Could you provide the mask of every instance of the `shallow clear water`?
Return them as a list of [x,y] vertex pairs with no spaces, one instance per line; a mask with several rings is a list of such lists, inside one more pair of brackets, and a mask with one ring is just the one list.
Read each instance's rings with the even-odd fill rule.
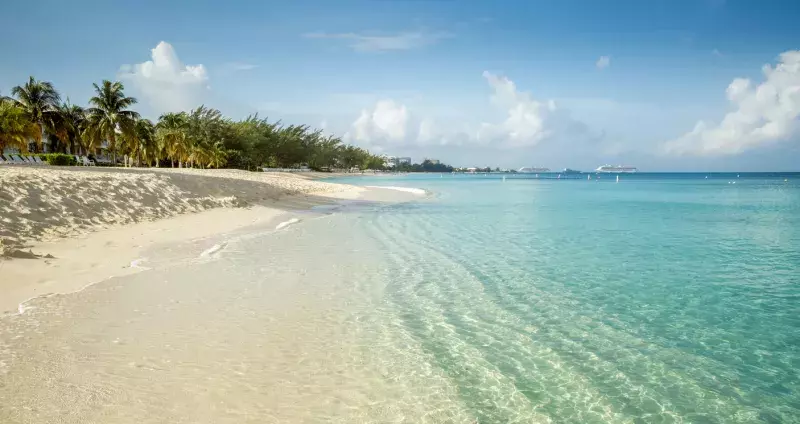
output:
[[376,217],[366,229],[390,252],[393,281],[386,286],[386,308],[398,317],[401,327],[421,345],[429,360],[454,382],[471,414],[482,422],[503,422],[535,414],[560,422],[673,422],[796,422],[800,416],[800,190],[796,176],[712,174],[709,180],[703,175],[623,175],[620,181],[546,181],[495,176],[375,178],[362,184],[405,185],[426,188],[437,194],[436,200],[398,207],[396,211]]
[[[297,214],[301,221],[280,231],[253,231],[195,246],[170,247],[152,270],[98,284],[80,293],[35,300],[25,314],[0,318],[0,422],[45,422],[57,416],[64,422],[512,422],[601,423],[609,422],[800,423],[800,180],[796,175],[623,175],[619,184],[605,176],[599,181],[437,175],[342,179],[351,184],[419,187],[433,194],[414,203],[358,207],[324,216]],[[211,257],[177,260],[175,252],[202,251],[217,241],[223,247]]]

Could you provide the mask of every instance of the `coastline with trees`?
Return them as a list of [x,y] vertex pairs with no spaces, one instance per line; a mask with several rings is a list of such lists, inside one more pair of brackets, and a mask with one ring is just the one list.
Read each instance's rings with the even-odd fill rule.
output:
[[164,113],[155,122],[145,118],[131,108],[137,104],[137,98],[125,96],[123,83],[106,80],[94,86],[94,93],[86,108],[64,100],[52,83],[31,78],[23,84],[12,88],[9,96],[0,96],[0,152],[11,149],[24,153],[55,153],[109,156],[112,164],[123,162],[126,166],[161,167],[232,168],[254,170],[264,167],[287,168],[306,166],[316,170],[339,169],[384,170],[382,158],[360,147],[345,144],[341,138],[304,125],[286,125],[279,121],[272,122],[255,114],[238,121],[224,116],[220,111],[202,105],[190,111]]

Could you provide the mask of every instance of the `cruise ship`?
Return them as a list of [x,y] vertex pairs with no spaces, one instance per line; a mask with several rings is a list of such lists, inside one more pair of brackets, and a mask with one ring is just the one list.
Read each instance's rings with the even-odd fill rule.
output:
[[636,167],[617,165],[616,166],[612,165],[603,165],[594,170],[599,173],[634,173],[638,171]]
[[522,167],[516,172],[521,173],[546,173],[550,172],[550,169],[548,168],[525,167]]
[[578,174],[580,174],[583,172],[581,171],[568,168],[566,168],[560,173],[568,175]]

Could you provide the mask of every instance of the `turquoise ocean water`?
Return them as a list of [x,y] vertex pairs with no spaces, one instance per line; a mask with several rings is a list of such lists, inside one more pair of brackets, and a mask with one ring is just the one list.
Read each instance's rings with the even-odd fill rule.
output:
[[618,184],[611,175],[599,179],[551,180],[493,175],[458,176],[432,174],[413,176],[348,178],[338,180],[352,184],[415,187],[433,192],[432,198],[366,213],[358,229],[377,241],[388,258],[384,273],[383,316],[392,316],[392,334],[401,334],[422,350],[419,359],[453,384],[466,413],[478,422],[682,422],[705,423],[750,422],[800,422],[800,181],[797,174],[652,174],[622,175]]

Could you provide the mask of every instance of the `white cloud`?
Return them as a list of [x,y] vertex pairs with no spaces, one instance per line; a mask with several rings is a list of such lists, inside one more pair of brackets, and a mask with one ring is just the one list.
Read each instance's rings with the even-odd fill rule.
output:
[[800,126],[797,121],[800,116],[800,51],[787,51],[780,55],[778,64],[774,67],[768,64],[763,67],[765,80],[756,87],[749,79],[738,78],[733,80],[726,90],[726,95],[734,110],[726,114],[718,126],[701,121],[696,124],[693,130],[676,139],[664,144],[664,151],[671,154],[716,155],[731,155],[762,146],[783,141],[800,136]]
[[553,100],[540,101],[535,99],[527,92],[519,91],[512,80],[485,71],[483,75],[492,90],[490,102],[501,114],[501,118],[494,122],[480,122],[479,118],[471,119],[461,116],[448,117],[427,115],[420,116],[398,100],[386,99],[377,101],[373,107],[364,109],[351,125],[346,139],[371,147],[390,145],[394,148],[405,147],[457,145],[496,149],[532,147],[557,135],[563,135],[578,139],[585,138],[585,126],[569,117],[566,112],[559,109]]
[[600,56],[596,63],[596,67],[601,70],[602,70],[609,67],[611,63],[611,59],[610,56]]
[[442,39],[452,37],[449,33],[441,32],[431,33],[420,31],[414,32],[407,32],[391,35],[371,35],[352,33],[324,33],[320,32],[304,34],[305,38],[328,39],[336,39],[347,40],[349,46],[357,51],[368,52],[372,52],[398,50],[408,50],[423,47],[437,42]]
[[351,135],[354,140],[367,144],[376,144],[397,142],[401,142],[405,139],[407,127],[409,119],[409,113],[405,105],[399,104],[392,100],[379,100],[372,110],[363,109],[361,114],[352,125],[352,131]]
[[139,93],[144,100],[148,102],[156,113],[185,110],[199,106],[203,101],[209,89],[208,83],[209,79],[206,69],[203,65],[183,65],[174,49],[169,43],[162,41],[151,52],[151,60],[133,65],[123,65],[120,70],[119,77],[132,83],[133,89]]
[[493,91],[492,102],[507,112],[507,118],[500,124],[482,123],[476,135],[476,141],[483,143],[497,143],[511,147],[530,146],[535,145],[552,135],[552,129],[548,126],[550,120],[557,108],[554,101],[540,102],[532,98],[529,93],[518,91],[514,82],[504,77],[495,75],[487,71],[482,74],[487,80]]
[[433,120],[429,119],[423,119],[419,125],[419,130],[417,136],[417,142],[422,143],[430,142],[436,138],[436,129]]

